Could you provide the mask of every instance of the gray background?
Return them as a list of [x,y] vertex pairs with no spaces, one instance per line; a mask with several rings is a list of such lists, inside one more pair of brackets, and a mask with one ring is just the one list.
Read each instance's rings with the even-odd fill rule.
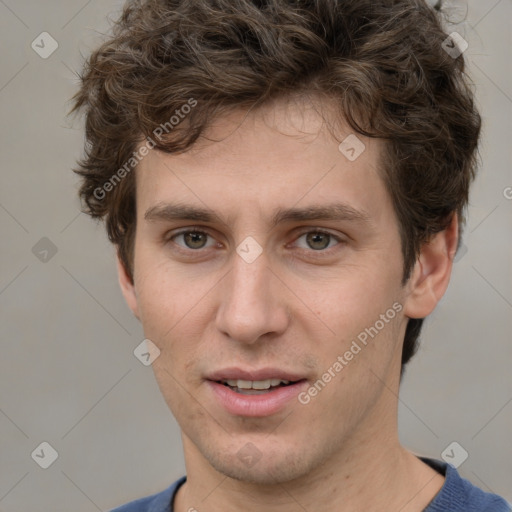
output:
[[[0,279],[0,512],[52,511],[83,512],[107,510],[126,501],[163,489],[185,472],[178,427],[154,383],[151,368],[141,365],[132,352],[143,339],[142,328],[124,303],[118,287],[112,250],[101,227],[79,212],[76,176],[70,171],[83,149],[82,121],[66,118],[82,59],[97,44],[109,25],[107,16],[120,8],[121,1],[79,0],[55,1],[0,0],[1,57],[0,80],[1,155],[0,224],[2,233]],[[511,146],[512,135],[511,0],[452,2],[454,17],[467,18],[455,28],[470,42],[466,54],[484,121],[480,174],[472,194],[463,252],[456,263],[450,288],[435,313],[426,321],[421,351],[410,365],[400,395],[400,433],[403,443],[417,453],[437,458],[455,440],[470,454],[458,471],[484,489],[493,491],[512,501],[512,382],[510,377],[512,310],[512,201]],[[58,459],[46,470],[38,466],[30,454],[45,440],[58,451]],[[43,30],[50,33],[60,46],[44,60],[30,46]],[[58,251],[53,256],[49,243],[41,238],[48,237]]]

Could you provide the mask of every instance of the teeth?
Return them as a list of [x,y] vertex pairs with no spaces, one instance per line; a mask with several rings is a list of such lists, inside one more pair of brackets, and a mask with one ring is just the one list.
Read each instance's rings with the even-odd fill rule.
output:
[[285,384],[289,384],[290,381],[278,379],[268,379],[259,381],[255,381],[239,380],[228,379],[221,382],[227,383],[230,387],[237,387],[240,389],[252,389],[261,390],[268,389],[271,387],[277,386],[282,383]]

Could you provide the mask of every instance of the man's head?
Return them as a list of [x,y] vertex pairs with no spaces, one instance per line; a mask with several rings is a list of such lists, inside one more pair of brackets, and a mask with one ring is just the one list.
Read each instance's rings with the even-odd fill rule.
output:
[[[445,38],[437,14],[421,0],[379,1],[344,0],[288,1],[174,0],[129,2],[115,28],[114,35],[90,57],[76,101],[76,108],[84,108],[87,114],[87,152],[79,171],[85,177],[80,193],[92,216],[105,217],[109,236],[119,249],[119,255],[129,274],[133,274],[135,219],[135,149],[145,137],[151,137],[159,149],[171,152],[189,149],[213,120],[235,110],[248,110],[277,98],[301,94],[326,99],[336,117],[345,119],[354,132],[386,140],[379,166],[398,219],[403,260],[403,280],[407,281],[423,242],[446,227],[452,213],[456,213],[461,221],[475,167],[475,151],[481,123],[463,76],[464,60],[447,55],[441,44]],[[402,359],[404,366],[414,353],[423,319],[411,319],[407,326]]]
[[[422,1],[390,1],[177,0],[129,2],[110,40],[91,56],[75,106],[86,110],[87,152],[78,172],[85,178],[80,192],[91,215],[106,218],[109,237],[118,247],[121,284],[127,301],[162,354],[153,364],[158,382],[186,437],[215,468],[236,478],[249,478],[239,450],[249,445],[265,455],[265,463],[250,474],[255,481],[285,481],[306,472],[359,430],[368,434],[377,418],[391,421],[397,398],[384,392],[397,386],[401,370],[413,354],[423,318],[431,312],[446,289],[474,170],[480,119],[463,76],[464,60],[447,55],[441,44],[446,39],[436,13]],[[219,405],[230,367],[290,371],[303,400],[292,409],[276,409],[263,426],[258,421],[258,409],[236,415],[244,403]],[[311,428],[322,435],[310,439]],[[257,375],[252,380],[265,380],[267,375]],[[297,455],[296,445],[306,448]]]

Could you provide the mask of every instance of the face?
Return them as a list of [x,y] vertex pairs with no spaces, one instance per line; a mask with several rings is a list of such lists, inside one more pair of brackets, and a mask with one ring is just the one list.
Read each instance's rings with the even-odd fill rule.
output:
[[143,325],[145,335],[161,352],[152,365],[161,391],[181,427],[185,442],[205,464],[232,478],[259,483],[286,482],[309,473],[332,457],[345,456],[355,444],[377,439],[392,424],[397,398],[385,388],[398,386],[401,343],[405,329],[404,310],[407,292],[401,285],[403,263],[397,219],[378,169],[383,142],[358,136],[366,148],[354,161],[351,149],[337,147],[353,131],[344,127],[334,139],[311,104],[290,101],[277,103],[251,113],[235,112],[217,121],[204,138],[186,153],[171,155],[152,150],[137,167],[137,215],[133,289],[125,285],[127,300]]

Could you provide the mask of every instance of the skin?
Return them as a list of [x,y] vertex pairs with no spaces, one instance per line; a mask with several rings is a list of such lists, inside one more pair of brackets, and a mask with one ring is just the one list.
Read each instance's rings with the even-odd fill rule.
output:
[[[432,312],[448,286],[457,240],[457,218],[423,247],[408,283],[401,285],[403,265],[397,217],[378,170],[383,141],[357,136],[367,147],[353,163],[338,150],[338,143],[353,131],[339,123],[335,139],[318,111],[323,105],[302,99],[281,100],[250,112],[235,111],[220,118],[188,152],[171,155],[152,150],[136,169],[137,211],[133,284],[118,260],[120,284],[129,307],[141,321],[145,335],[162,351],[152,366],[162,394],[181,427],[188,481],[179,489],[174,505],[177,512],[281,511],[422,511],[440,489],[445,479],[399,444],[397,418],[401,347],[408,318],[423,318]],[[306,406],[293,398],[281,411],[266,417],[242,417],[226,412],[215,399],[204,377],[210,372],[231,366],[246,368],[278,367],[304,375],[312,385],[346,352],[357,335],[374,324],[396,302],[403,308]],[[274,209],[322,206],[340,202],[367,214],[367,220],[290,220],[271,226]],[[216,212],[211,223],[187,219],[145,219],[145,213],[157,205],[179,203]],[[250,235],[264,250],[252,263],[246,262],[235,250]],[[205,233],[190,249],[184,236],[174,236],[182,228],[195,228]],[[259,460],[250,466],[237,455],[250,442],[256,449]],[[309,235],[320,229],[333,235],[316,238],[313,247]]]

